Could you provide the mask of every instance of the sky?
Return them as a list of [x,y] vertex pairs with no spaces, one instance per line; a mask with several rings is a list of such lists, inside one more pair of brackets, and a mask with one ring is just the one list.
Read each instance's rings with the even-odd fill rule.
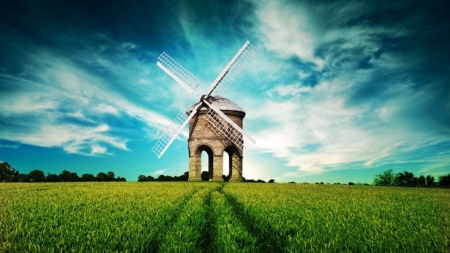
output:
[[180,175],[188,170],[187,127],[160,160],[151,150],[161,133],[165,131],[182,107],[196,103],[197,97],[187,92],[156,65],[157,57],[164,51],[202,81],[196,91],[205,94],[209,86],[247,39],[260,50],[223,95],[245,109],[244,130],[257,141],[252,148],[244,151],[243,176],[247,178],[284,182],[371,183],[375,175],[389,169],[395,172],[409,171],[417,175],[432,175],[436,177],[450,173],[450,1],[309,1],[267,0],[209,1],[37,1],[7,0],[1,2],[0,15],[0,159],[22,173],[28,173],[35,169],[57,174],[66,169],[79,175],[111,171],[129,181],[136,181],[139,175]]

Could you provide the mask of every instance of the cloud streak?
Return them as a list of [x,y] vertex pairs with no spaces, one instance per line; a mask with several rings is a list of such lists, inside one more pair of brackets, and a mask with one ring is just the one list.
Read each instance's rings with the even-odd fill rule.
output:
[[[271,153],[276,157],[286,161],[285,165],[295,167],[302,173],[322,173],[328,170],[345,169],[358,163],[361,168],[370,168],[404,161],[411,151],[422,157],[423,148],[439,144],[449,145],[449,121],[445,120],[432,127],[428,124],[439,119],[432,112],[429,116],[424,113],[430,98],[434,97],[432,89],[438,88],[436,83],[431,82],[418,89],[411,77],[415,75],[411,70],[412,66],[403,57],[403,52],[390,50],[383,44],[383,40],[397,40],[406,39],[414,32],[403,26],[395,24],[391,27],[364,25],[349,26],[347,22],[358,13],[364,13],[365,6],[356,5],[346,8],[341,8],[339,12],[332,13],[319,4],[313,7],[290,2],[270,2],[258,5],[257,15],[261,25],[257,28],[266,50],[276,53],[276,61],[272,58],[262,60],[277,65],[279,60],[297,58],[308,65],[299,64],[297,70],[298,77],[287,83],[285,79],[266,92],[266,102],[253,111],[252,122],[263,121],[266,127],[258,131],[256,149]],[[321,73],[316,83],[312,88],[305,77],[315,75]],[[335,25],[323,24],[319,19],[326,13]],[[420,162],[434,162],[435,156],[423,158]],[[422,119],[431,116],[434,120],[426,120],[428,127],[424,127]],[[446,101],[444,107],[448,107],[450,103]],[[315,67],[307,67],[312,63]],[[339,25],[346,24],[346,28]]]
[[[115,149],[128,151],[127,145],[128,139],[123,136],[114,136],[113,131],[120,131],[121,125],[112,125],[114,121],[122,121],[124,116],[134,118],[141,122],[139,127],[148,133],[148,138],[155,138],[157,129],[164,130],[171,121],[163,115],[154,111],[145,100],[140,105],[130,100],[130,95],[127,90],[129,86],[133,86],[137,93],[141,92],[152,93],[157,91],[149,89],[149,85],[139,86],[145,80],[150,80],[148,71],[145,66],[147,62],[140,62],[130,53],[123,51],[122,47],[131,50],[136,47],[126,43],[121,45],[109,39],[105,39],[109,44],[99,49],[97,54],[109,47],[113,48],[117,45],[120,54],[111,59],[99,56],[93,52],[69,59],[44,49],[32,51],[28,50],[21,51],[21,58],[16,60],[27,64],[20,64],[21,70],[20,75],[1,74],[3,94],[0,103],[2,120],[0,125],[1,131],[0,138],[21,143],[44,147],[60,147],[67,152],[90,156],[94,155],[113,154],[109,149]],[[120,77],[119,81],[112,81],[92,72],[93,68],[101,72],[111,72]],[[117,58],[122,59],[122,64],[115,64]]]

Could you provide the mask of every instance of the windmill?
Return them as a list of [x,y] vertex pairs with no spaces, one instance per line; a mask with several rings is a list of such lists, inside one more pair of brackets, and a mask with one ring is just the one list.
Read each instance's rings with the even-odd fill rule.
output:
[[207,151],[209,158],[208,166],[211,180],[222,181],[223,151],[228,152],[230,161],[229,165],[231,181],[242,181],[242,160],[244,147],[249,148],[254,144],[255,140],[242,129],[242,122],[245,112],[238,106],[229,100],[221,96],[256,53],[258,49],[248,41],[247,41],[212,83],[207,93],[200,96],[196,91],[197,86],[202,82],[164,52],[158,57],[157,65],[189,92],[195,95],[200,101],[191,107],[187,106],[178,113],[173,122],[157,141],[152,150],[160,159],[171,144],[183,130],[188,123],[190,123],[189,148],[190,165],[189,172],[189,181],[195,181],[200,180],[201,160],[201,151]]

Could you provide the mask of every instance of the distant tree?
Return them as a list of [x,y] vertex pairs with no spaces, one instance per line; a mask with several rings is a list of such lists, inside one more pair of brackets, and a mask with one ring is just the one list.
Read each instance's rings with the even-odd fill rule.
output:
[[322,182],[320,182],[320,184],[325,184]]
[[58,182],[58,175],[54,174],[46,173],[48,174],[45,181],[48,182]]
[[70,174],[72,173],[68,172],[70,171],[64,170],[61,172],[62,173],[58,175],[58,181],[63,182],[70,182],[71,175]]
[[11,180],[13,182],[19,182],[19,174],[20,174],[18,170],[13,169],[13,176]]
[[149,175],[149,176],[146,177],[146,181],[155,181],[155,178]]
[[374,185],[381,186],[390,186],[394,184],[394,180],[395,176],[392,169],[385,171],[375,176],[374,181]]
[[109,176],[106,174],[102,172],[101,172],[99,173],[98,173],[96,177],[96,181],[107,181],[109,180]]
[[266,183],[264,180],[258,179],[257,182],[260,183]]
[[[0,162],[0,181],[7,182],[14,181],[15,170],[12,168],[11,167],[8,162]],[[18,176],[18,171],[17,174]]]
[[171,176],[160,175],[157,179],[157,181],[173,181],[173,177]]
[[30,178],[29,174],[18,174],[18,182],[30,182]]
[[40,170],[34,170],[30,172],[29,175],[30,182],[44,182],[45,180],[45,174]]
[[394,180],[394,184],[397,186],[415,186],[414,174],[410,172],[404,171],[402,174],[401,172],[396,174]]
[[425,176],[422,175],[418,177],[418,186],[424,186],[426,185],[426,181]]
[[201,173],[201,177],[202,181],[209,181],[210,177],[209,173],[208,171],[204,171]]
[[146,182],[147,181],[147,177],[144,175],[139,175],[138,178],[138,182]]
[[178,178],[180,178],[180,181],[188,181],[189,179],[189,172],[188,171],[186,172]]
[[69,177],[69,181],[72,182],[76,182],[80,180],[79,175],[78,177],[77,173],[73,172],[71,173],[70,173]]
[[95,181],[96,178],[95,177],[93,174],[83,174],[80,179],[80,181],[87,182]]
[[292,181],[288,183],[292,184],[296,184],[296,182]]
[[450,174],[444,176],[440,176],[438,182],[439,186],[447,187],[450,186]]
[[276,181],[273,179],[271,179],[267,182],[270,183],[274,183]]
[[426,182],[427,186],[434,186],[435,184],[435,178],[433,176],[429,175],[427,175],[426,178]]
[[355,183],[351,182],[349,182],[348,185],[355,185]]
[[106,181],[114,181],[115,180],[115,176],[114,172],[110,171],[108,173],[107,171],[108,180]]
[[120,182],[126,182],[126,179],[122,177],[121,178],[120,176],[116,178],[115,181]]

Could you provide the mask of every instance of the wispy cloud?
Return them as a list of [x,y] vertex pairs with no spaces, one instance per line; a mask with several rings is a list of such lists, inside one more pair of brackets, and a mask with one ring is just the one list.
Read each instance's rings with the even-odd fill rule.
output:
[[[142,130],[148,133],[148,138],[155,138],[158,129],[165,130],[171,120],[152,109],[152,103],[145,102],[145,97],[141,94],[156,92],[153,86],[146,82],[133,82],[133,80],[145,80],[150,79],[146,62],[140,62],[130,53],[118,48],[133,49],[133,45],[129,43],[122,44],[106,39],[106,47],[117,48],[119,54],[109,57],[100,55],[104,47],[95,52],[86,53],[79,59],[67,58],[43,49],[37,49],[33,51],[23,51],[21,61],[27,64],[21,64],[22,70],[22,75],[11,75],[3,72],[0,76],[5,85],[18,88],[20,92],[4,92],[0,101],[2,122],[0,138],[21,143],[45,147],[61,147],[67,152],[88,155],[113,154],[109,149],[127,150],[127,137],[114,135],[121,126],[124,118],[121,112],[142,122]],[[91,71],[93,67],[102,72],[113,72],[120,77],[118,81],[104,78],[100,75]],[[127,90],[127,86],[132,86],[136,89],[132,91]],[[115,63],[118,58],[122,60],[120,65]],[[143,102],[136,103],[135,98]],[[112,122],[111,117],[116,118]]]
[[10,145],[6,144],[0,144],[0,148],[17,148],[21,146],[17,144]]
[[[317,68],[307,68],[299,64],[297,70],[298,76],[290,82],[273,76],[273,88],[269,89],[264,96],[265,102],[254,101],[250,117],[251,125],[265,125],[256,132],[257,145],[254,147],[262,152],[268,152],[286,161],[285,165],[296,167],[301,173],[320,173],[333,169],[343,169],[350,164],[359,163],[361,167],[374,167],[401,161],[411,152],[418,151],[436,141],[450,142],[450,138],[442,133],[441,127],[422,128],[420,123],[415,117],[418,103],[425,107],[429,92],[428,88],[417,91],[417,84],[395,73],[407,72],[411,77],[410,66],[397,52],[389,51],[382,43],[383,38],[397,39],[407,36],[409,32],[406,27],[354,26],[340,27],[339,24],[345,23],[354,16],[348,14],[363,11],[362,6],[356,5],[351,8],[342,8],[340,13],[325,12],[337,23],[334,27],[327,24],[326,31],[317,17],[323,20],[320,15],[320,7],[294,3],[269,1],[258,5],[257,17],[261,20],[258,31],[266,49],[276,53],[275,58],[266,53],[260,59],[260,66],[267,66],[264,75],[270,75],[270,65],[275,66],[294,57],[302,61],[314,64]],[[315,86],[311,87],[306,79],[312,75],[316,75],[320,72]],[[426,161],[431,162],[434,157],[426,157]]]
[[161,170],[160,170],[152,172],[151,174],[156,175],[162,175],[165,171],[165,169]]

